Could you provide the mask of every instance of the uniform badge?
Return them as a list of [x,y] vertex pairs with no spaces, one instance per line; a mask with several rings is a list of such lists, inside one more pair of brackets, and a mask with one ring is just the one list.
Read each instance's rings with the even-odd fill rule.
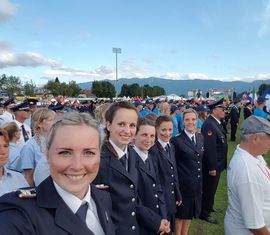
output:
[[207,133],[208,136],[212,136],[213,134],[213,133],[210,129]]
[[100,184],[99,185],[95,185],[96,188],[99,189],[104,190],[109,189],[109,186],[108,185]]
[[16,195],[17,194],[19,198],[27,199],[31,198],[35,198],[36,196],[36,189],[34,188],[21,188],[23,189],[19,189],[16,191]]

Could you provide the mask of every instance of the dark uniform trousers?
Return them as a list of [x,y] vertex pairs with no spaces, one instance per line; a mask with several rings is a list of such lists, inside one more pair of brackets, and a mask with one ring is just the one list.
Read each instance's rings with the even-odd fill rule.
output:
[[[220,177],[220,173],[227,167],[227,155],[228,147],[227,142],[226,133],[223,127],[210,115],[203,124],[202,129],[202,133],[204,137],[204,145],[205,151],[203,161],[203,186],[202,203],[202,207],[201,216],[204,217],[209,216],[213,209],[214,199],[216,191]],[[208,171],[212,171],[216,169],[216,176],[210,176]]]
[[128,172],[122,164],[117,158],[115,154],[116,154],[111,144],[107,141],[103,145],[101,153],[101,160],[99,172],[94,182],[97,184],[104,184],[109,186],[108,190],[111,196],[112,202],[112,212],[111,216],[116,228],[116,235],[140,235],[140,230],[138,220],[143,221],[151,220],[153,214],[151,210],[141,204],[138,195],[138,171],[136,167],[136,152],[132,147],[128,146]]
[[239,121],[239,112],[238,108],[234,105],[233,105],[230,112],[230,117],[231,133],[231,141],[235,141],[236,139],[236,134],[237,128]]
[[141,202],[143,206],[147,207],[152,210],[153,214],[152,213],[152,218],[148,218],[146,221],[142,221],[139,216],[138,218],[140,226],[140,235],[156,235],[159,229],[160,225],[161,219],[166,219],[167,215],[163,192],[159,180],[157,172],[157,166],[155,166],[150,153],[147,160],[149,164],[145,164],[138,154],[136,152],[137,156],[137,166],[139,178],[138,183],[138,194]]
[[167,213],[167,218],[171,223],[171,227],[173,230],[174,222],[174,215],[177,210],[176,205],[176,201],[181,201],[182,197],[180,192],[178,178],[177,168],[175,158],[175,153],[173,145],[171,145],[170,152],[170,157],[161,145],[158,140],[152,148],[151,148],[149,152],[152,156],[153,161],[154,161],[158,168],[158,174],[161,186],[164,192],[164,195]]
[[[51,177],[49,177],[39,185],[36,190],[36,197],[32,198],[19,198],[17,194],[13,192],[5,195],[0,198],[0,234],[3,235],[60,235],[94,235],[94,233],[87,228],[86,223],[82,222],[80,218],[75,215],[65,203],[57,192],[52,181]],[[91,195],[96,204],[98,214],[101,225],[106,235],[114,235],[115,231],[113,223],[110,216],[111,202],[109,194],[91,185]]]

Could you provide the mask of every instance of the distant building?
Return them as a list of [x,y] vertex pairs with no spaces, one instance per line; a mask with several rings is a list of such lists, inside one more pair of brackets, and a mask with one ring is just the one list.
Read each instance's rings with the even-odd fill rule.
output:
[[202,90],[198,89],[193,89],[189,91],[188,91],[187,95],[188,99],[197,98],[203,97],[202,96]]
[[215,99],[215,100],[223,98],[227,99],[231,99],[231,100],[233,99],[233,95],[234,91],[233,89],[210,89],[208,90],[209,94],[209,98]]

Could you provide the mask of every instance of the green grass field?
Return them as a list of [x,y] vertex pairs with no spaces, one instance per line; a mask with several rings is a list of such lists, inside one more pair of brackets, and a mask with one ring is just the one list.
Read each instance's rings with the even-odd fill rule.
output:
[[[223,235],[224,233],[224,217],[226,212],[227,204],[227,175],[226,171],[224,171],[221,176],[221,177],[215,198],[215,208],[221,209],[223,213],[212,213],[211,215],[215,218],[220,222],[220,225],[213,225],[211,224],[198,219],[192,221],[192,222],[189,233],[191,235]],[[239,142],[239,131],[240,127],[238,127],[237,134],[237,141],[235,142],[228,142],[229,146],[228,153],[228,165],[236,147]],[[269,165],[270,161],[270,151],[265,158]],[[230,126],[228,123],[228,128],[229,130]],[[243,119],[242,116],[240,123]],[[228,134],[228,140],[230,139]],[[230,130],[227,131],[230,132]]]

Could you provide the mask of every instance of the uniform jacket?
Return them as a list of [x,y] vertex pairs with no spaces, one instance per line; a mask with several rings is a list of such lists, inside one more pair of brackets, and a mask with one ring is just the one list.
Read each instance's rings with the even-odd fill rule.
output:
[[158,174],[161,185],[164,192],[165,204],[166,204],[167,214],[173,214],[177,211],[176,205],[176,201],[178,201],[182,200],[182,198],[179,187],[178,177],[176,164],[175,159],[175,153],[173,145],[171,145],[171,158],[169,158],[166,152],[159,142],[157,140],[155,144],[149,151],[152,156],[152,158],[157,166],[158,166]]
[[252,115],[252,110],[248,107],[244,107],[244,119],[245,119]]
[[202,160],[204,153],[204,140],[202,135],[198,133],[195,134],[196,140],[196,145],[195,147],[191,140],[183,130],[179,135],[173,138],[171,142],[175,149],[175,156],[177,167],[179,183],[181,193],[183,197],[196,197],[201,196],[202,190]]
[[228,148],[227,141],[226,132],[223,127],[219,124],[215,118],[210,115],[206,120],[203,125],[202,128],[202,133],[204,137],[204,146],[205,152],[203,160],[203,166],[207,171],[216,170],[220,172],[225,169],[226,169],[227,165],[227,154]]
[[[37,234],[42,235],[94,235],[94,233],[88,229],[86,225],[73,213],[58,194],[55,188],[51,177],[49,177],[36,188],[36,197],[31,199],[24,199],[20,198],[14,193],[7,194],[0,198],[0,221],[1,235],[18,235],[16,234],[35,235]],[[91,195],[95,202],[100,222],[105,234],[110,235],[115,235],[114,226],[110,217],[110,211],[111,203],[109,194],[98,189],[91,185]]]
[[145,235],[156,234],[159,229],[160,225],[161,219],[166,219],[167,215],[163,192],[159,180],[157,172],[157,166],[155,166],[150,153],[148,159],[149,161],[150,169],[147,169],[144,162],[136,152],[137,167],[138,171],[138,193],[140,201],[143,206],[147,207],[153,211],[151,218],[146,218],[146,221],[143,221],[140,217],[138,218],[140,225],[140,235]]
[[128,165],[129,171],[127,172],[125,168],[117,158],[116,154],[111,144],[107,140],[102,147],[101,155],[101,159],[99,172],[94,182],[97,184],[103,184],[109,186],[108,190],[111,196],[112,202],[112,218],[116,228],[116,234],[121,235],[134,234],[139,235],[139,226],[137,221],[136,214],[138,199],[137,191],[138,189],[138,173],[136,167],[136,160],[135,151],[132,147],[128,147]]

